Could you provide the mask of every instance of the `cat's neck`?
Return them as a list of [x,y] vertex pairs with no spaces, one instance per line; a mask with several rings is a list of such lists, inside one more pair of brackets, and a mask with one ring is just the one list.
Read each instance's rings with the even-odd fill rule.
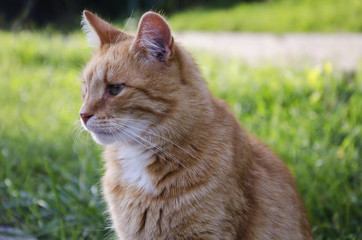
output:
[[[138,142],[124,143],[120,142],[106,147],[105,155],[106,165],[106,169],[108,173],[119,177],[111,179],[117,179],[114,185],[126,185],[128,189],[133,189],[134,192],[140,192],[151,196],[168,197],[186,193],[196,185],[206,183],[213,184],[212,178],[223,176],[234,168],[243,169],[244,165],[233,166],[231,162],[227,164],[221,159],[232,159],[235,157],[248,159],[248,150],[245,133],[240,128],[235,119],[228,116],[230,113],[226,111],[216,113],[213,119],[204,122],[203,126],[195,126],[195,129],[190,128],[187,137],[181,136],[178,132],[176,137],[169,134],[156,137],[153,135],[153,146],[148,148]],[[226,143],[233,142],[231,139],[239,139],[234,142],[240,149],[239,156],[234,155],[239,150],[235,150],[235,146]],[[227,154],[220,156],[217,162],[213,156],[220,154],[221,150]],[[218,105],[223,104],[215,100],[214,104]],[[235,135],[228,135],[231,131]],[[215,105],[214,108],[221,108]],[[217,117],[220,121],[215,121]],[[225,128],[230,129],[225,132]]]

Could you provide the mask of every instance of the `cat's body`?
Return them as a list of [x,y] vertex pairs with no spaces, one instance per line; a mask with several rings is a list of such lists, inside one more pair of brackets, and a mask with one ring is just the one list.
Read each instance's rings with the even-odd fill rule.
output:
[[203,79],[189,54],[174,42],[167,24],[160,16],[154,13],[146,13],[141,21],[137,36],[132,37],[114,28],[88,12],[85,12],[85,25],[99,37],[94,41],[99,48],[84,71],[83,104],[81,114],[85,127],[90,131],[97,142],[106,145],[104,156],[106,170],[102,182],[105,197],[117,236],[122,239],[311,239],[312,236],[303,204],[295,188],[293,179],[285,166],[267,147],[246,133],[224,103],[214,98],[209,92]]

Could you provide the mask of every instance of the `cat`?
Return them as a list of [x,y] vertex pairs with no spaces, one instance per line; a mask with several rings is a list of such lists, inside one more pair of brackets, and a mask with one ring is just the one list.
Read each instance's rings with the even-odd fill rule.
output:
[[161,15],[149,11],[142,16],[135,36],[123,32],[85,9],[82,20],[83,28],[90,45],[95,46],[95,52],[83,70],[82,81],[82,106],[80,110],[81,121],[85,129],[90,132],[96,142],[106,146],[103,156],[105,163],[105,171],[102,181],[103,192],[117,237],[122,240],[151,239],[293,239],[313,239],[302,200],[296,190],[293,178],[281,160],[261,142],[246,132],[224,102],[212,96],[205,81],[189,53],[174,40],[169,25]]

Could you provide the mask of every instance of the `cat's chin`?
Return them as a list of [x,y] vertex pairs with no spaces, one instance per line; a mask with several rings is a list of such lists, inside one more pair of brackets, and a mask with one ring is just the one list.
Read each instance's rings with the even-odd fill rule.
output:
[[91,134],[95,142],[101,145],[109,145],[114,143],[118,140],[115,137],[107,134],[104,134],[91,132]]

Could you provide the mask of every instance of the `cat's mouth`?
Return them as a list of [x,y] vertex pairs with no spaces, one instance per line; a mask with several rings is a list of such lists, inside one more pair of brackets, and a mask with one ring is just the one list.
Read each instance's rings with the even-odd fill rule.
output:
[[98,130],[96,131],[90,131],[93,132],[94,134],[108,136],[112,136],[115,134],[109,131],[102,131]]
[[138,123],[133,125],[125,123],[118,123],[110,124],[107,126],[104,125],[100,126],[97,124],[90,122],[85,127],[88,132],[90,132],[94,140],[98,143],[102,145],[112,144],[115,142],[138,142],[141,134],[147,126],[145,123],[141,129]]

